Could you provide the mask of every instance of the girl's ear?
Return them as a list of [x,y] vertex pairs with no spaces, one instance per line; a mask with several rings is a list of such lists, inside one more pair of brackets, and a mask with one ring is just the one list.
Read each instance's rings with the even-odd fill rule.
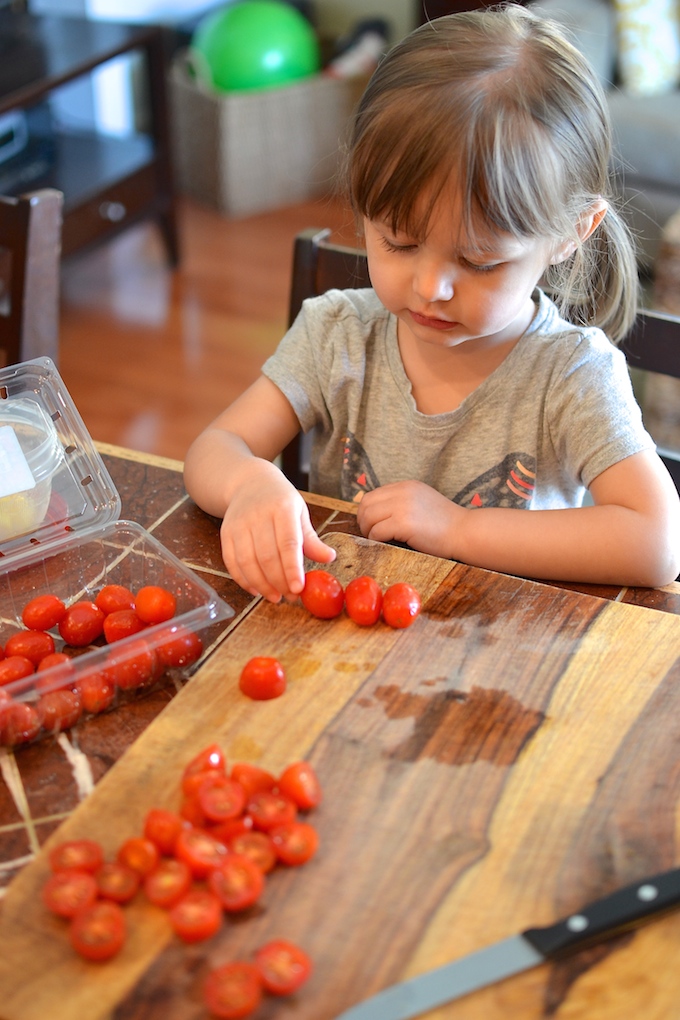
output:
[[[608,202],[602,198],[598,198],[588,208],[585,212],[580,215],[576,225],[579,240],[582,244],[596,229],[606,214],[608,207]],[[576,242],[570,239],[561,244],[554,250],[550,260],[550,264],[557,264],[564,261],[572,255],[576,248]]]

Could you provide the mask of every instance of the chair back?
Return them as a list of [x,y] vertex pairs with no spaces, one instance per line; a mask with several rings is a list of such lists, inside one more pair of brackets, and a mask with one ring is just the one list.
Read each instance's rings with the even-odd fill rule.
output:
[[58,363],[59,293],[63,194],[55,189],[45,189],[17,197],[0,196],[0,367],[47,355]]
[[[327,229],[312,228],[302,232],[295,238],[289,313],[289,326],[293,322],[304,300],[321,294],[332,288],[341,289],[370,286],[367,262],[365,251],[333,244],[327,240],[331,232]],[[622,349],[630,367],[680,379],[680,317],[652,311],[640,311],[631,331],[622,344]],[[282,452],[282,468],[287,477],[300,489],[308,488],[308,444],[303,441],[308,438],[299,436]],[[680,452],[660,448],[659,453],[680,491]]]

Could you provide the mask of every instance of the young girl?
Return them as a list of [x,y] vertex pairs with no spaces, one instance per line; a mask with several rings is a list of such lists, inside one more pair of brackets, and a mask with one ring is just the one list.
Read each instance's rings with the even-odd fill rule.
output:
[[[391,51],[373,75],[354,119],[346,169],[347,191],[365,240],[373,290],[333,291],[307,303],[258,380],[197,438],[186,456],[186,489],[207,512],[222,518],[222,552],[229,571],[244,588],[274,601],[297,596],[304,583],[303,554],[320,563],[331,562],[335,552],[314,533],[303,498],[271,462],[299,430],[314,429],[310,489],[357,502],[360,531],[371,539],[403,542],[417,550],[531,578],[653,586],[670,582],[680,571],[680,507],[676,490],[641,422],[622,353],[611,344],[626,334],[636,311],[637,281],[633,247],[609,197],[610,133],[604,97],[592,69],[554,26],[516,5],[442,17],[417,30]],[[587,488],[593,505],[581,506]]]

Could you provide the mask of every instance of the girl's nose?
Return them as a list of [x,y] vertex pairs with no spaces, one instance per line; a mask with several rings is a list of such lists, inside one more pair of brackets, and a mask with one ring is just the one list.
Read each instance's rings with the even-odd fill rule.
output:
[[414,281],[414,288],[420,297],[429,302],[446,301],[450,300],[454,294],[454,272],[452,266],[443,264],[431,264],[419,266],[416,271]]

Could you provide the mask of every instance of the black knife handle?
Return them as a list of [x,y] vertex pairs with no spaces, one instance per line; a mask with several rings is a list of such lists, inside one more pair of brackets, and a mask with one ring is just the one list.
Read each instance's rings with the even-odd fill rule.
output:
[[521,934],[545,959],[556,959],[643,924],[659,914],[680,906],[680,867],[632,884],[586,906],[581,910],[551,926],[529,929]]

